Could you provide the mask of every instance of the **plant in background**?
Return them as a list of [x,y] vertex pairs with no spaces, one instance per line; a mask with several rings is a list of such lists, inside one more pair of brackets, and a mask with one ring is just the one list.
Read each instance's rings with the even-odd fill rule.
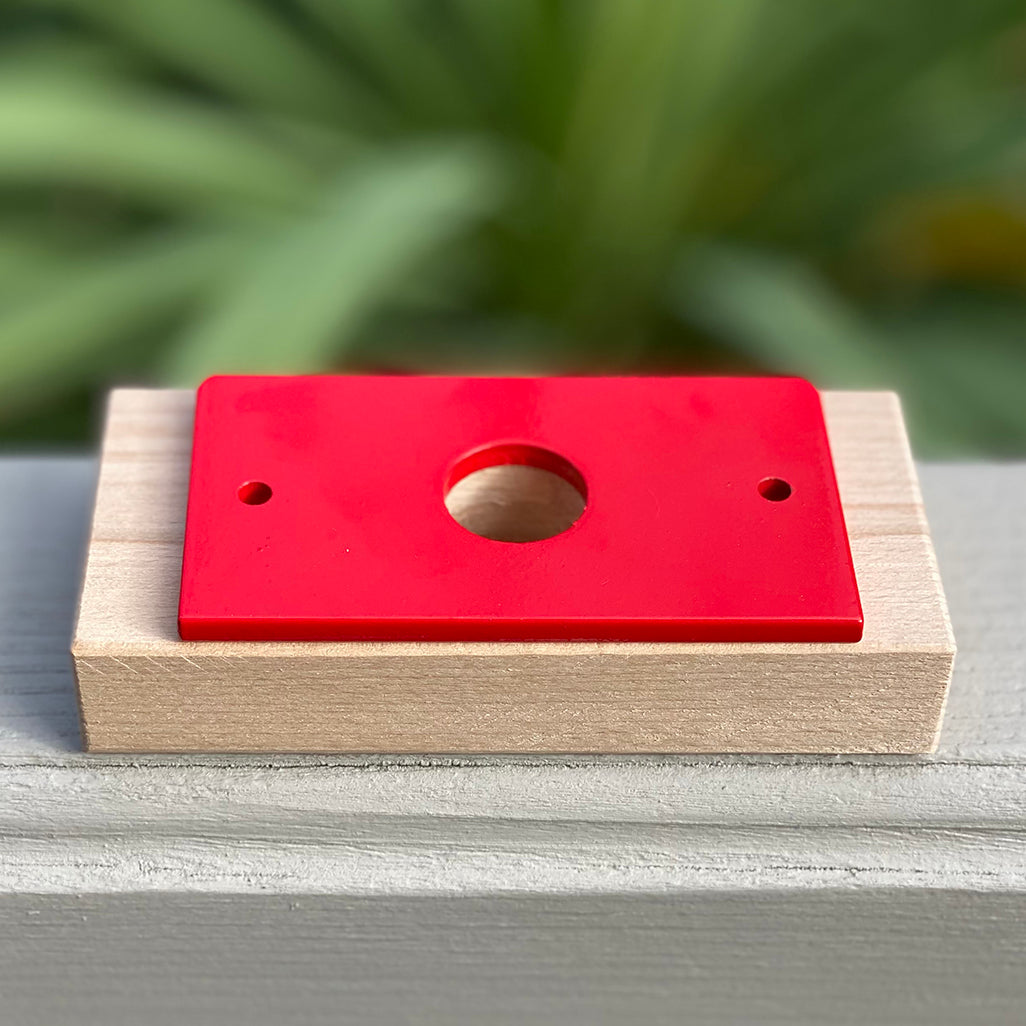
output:
[[1017,0],[877,0],[726,0],[720,3],[659,0],[40,0],[5,5],[0,12],[0,389],[8,436],[59,423],[81,431],[83,396],[112,378],[189,384],[212,372],[299,372],[332,369],[582,372],[797,372],[826,387],[897,387],[906,395],[917,440],[928,451],[1022,451],[1026,446],[1026,201],[1025,16]]

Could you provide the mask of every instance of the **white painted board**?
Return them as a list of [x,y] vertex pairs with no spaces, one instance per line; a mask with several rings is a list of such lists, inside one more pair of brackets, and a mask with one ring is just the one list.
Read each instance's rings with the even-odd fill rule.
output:
[[404,758],[91,756],[81,755],[67,649],[94,471],[91,461],[0,459],[0,1022],[5,1023],[564,1023],[1022,1023],[1026,1008],[1026,465],[926,465],[919,469],[960,651],[938,753],[923,757],[554,757]]

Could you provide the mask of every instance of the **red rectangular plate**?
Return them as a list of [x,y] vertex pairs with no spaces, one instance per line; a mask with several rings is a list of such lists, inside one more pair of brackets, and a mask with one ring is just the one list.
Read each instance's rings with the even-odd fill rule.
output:
[[[862,633],[862,613],[818,392],[799,379],[324,377],[212,377],[198,391],[179,616],[180,636],[190,640],[398,640],[857,641]],[[543,540],[505,541],[480,536],[460,525],[446,507],[447,490],[474,493],[472,476],[488,485],[476,511],[486,520],[546,512],[546,498],[575,499],[583,510],[569,528]],[[489,493],[508,463],[535,468],[510,474],[504,493]]]

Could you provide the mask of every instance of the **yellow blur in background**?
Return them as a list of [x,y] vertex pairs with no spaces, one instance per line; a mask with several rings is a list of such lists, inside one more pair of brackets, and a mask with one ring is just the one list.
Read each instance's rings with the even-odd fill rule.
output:
[[899,389],[921,456],[1026,453],[1026,11],[1021,0],[413,0],[43,0],[0,5],[0,436],[7,446],[87,440],[99,395],[112,383],[192,384],[216,372],[796,373],[823,387]]

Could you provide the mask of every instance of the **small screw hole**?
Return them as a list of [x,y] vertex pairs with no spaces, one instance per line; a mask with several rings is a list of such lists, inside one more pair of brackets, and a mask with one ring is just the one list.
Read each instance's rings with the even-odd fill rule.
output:
[[779,502],[786,500],[791,496],[792,490],[791,485],[786,481],[780,478],[772,477],[768,477],[759,482],[758,489],[760,495],[768,501]]
[[249,505],[260,505],[265,503],[272,497],[272,489],[266,483],[259,481],[247,481],[239,487],[237,495],[240,501]]

